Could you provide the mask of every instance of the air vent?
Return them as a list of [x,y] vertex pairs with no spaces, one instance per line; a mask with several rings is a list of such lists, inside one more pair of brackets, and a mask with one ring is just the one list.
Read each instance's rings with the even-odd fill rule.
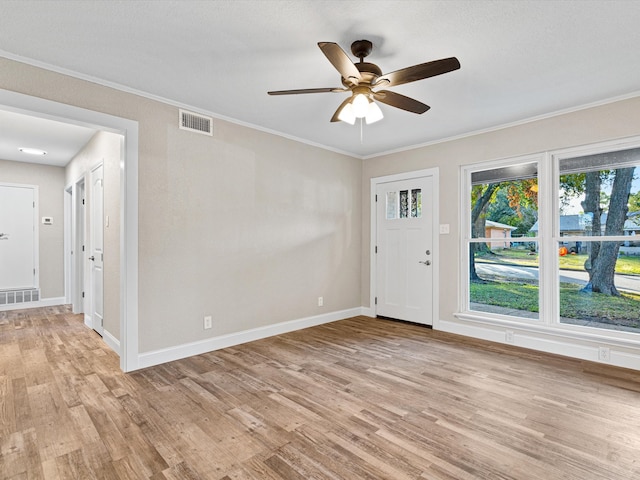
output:
[[179,128],[181,129],[204,134],[211,136],[213,135],[213,122],[211,117],[208,117],[184,110],[179,110]]
[[0,306],[7,305],[17,304],[22,303],[26,303],[39,301],[40,297],[39,289],[29,289],[27,290],[10,290],[0,291]]

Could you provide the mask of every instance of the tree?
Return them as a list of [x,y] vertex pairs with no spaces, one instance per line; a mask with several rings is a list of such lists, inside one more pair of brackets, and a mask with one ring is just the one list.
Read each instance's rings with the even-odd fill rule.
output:
[[629,212],[635,212],[640,211],[640,191],[630,195],[628,204],[629,206]]
[[[471,214],[472,238],[485,237],[485,232],[486,218],[484,213],[492,197],[500,185],[499,183],[490,183],[492,184],[475,185],[472,190],[472,198],[473,206]],[[470,267],[470,281],[483,281],[477,274],[475,266],[475,253],[482,248],[486,248],[486,244],[474,243],[470,243],[469,261]]]
[[[638,164],[640,149],[632,149],[586,156],[579,159],[581,165],[601,167],[588,172],[560,175],[560,187],[565,194],[560,203],[565,203],[572,197],[577,197],[584,194],[584,199],[581,204],[585,214],[591,218],[590,232],[592,236],[603,236],[602,214],[607,211],[607,217],[604,229],[604,236],[618,236],[624,234],[624,226],[629,208],[631,189],[635,170],[635,166],[612,169],[606,167],[625,164]],[[619,242],[608,241],[604,240],[599,242],[588,242],[590,246],[589,256],[585,262],[585,269],[589,274],[589,282],[582,291],[593,291],[609,295],[620,296],[614,284],[615,274],[615,267],[620,246]],[[610,196],[603,190],[603,186],[610,187]],[[631,199],[632,201],[640,198],[635,194]]]
[[[484,237],[489,207],[493,207],[500,214],[507,213],[507,208],[503,203],[502,199],[507,200],[508,208],[514,218],[522,219],[525,215],[525,209],[537,209],[537,178],[527,178],[529,179],[512,180],[500,183],[481,184],[473,186],[471,194],[472,207],[471,214],[472,238]],[[469,270],[471,281],[483,281],[477,274],[475,263],[475,254],[483,250],[488,251],[487,243],[470,243]],[[525,232],[535,223],[534,219]],[[492,205],[495,200],[499,201]]]
[[[620,295],[614,283],[616,262],[620,246],[620,242],[605,241],[601,242],[591,242],[591,247],[588,259],[585,263],[585,268],[589,274],[589,282],[583,290],[596,292],[614,296]],[[628,204],[635,167],[618,168],[613,171],[613,180],[604,234],[605,236],[620,235],[624,234],[624,225],[628,211]],[[601,206],[601,194],[602,172],[596,171],[586,173],[585,184],[585,199],[582,203],[584,211],[592,214],[592,222],[591,231],[592,235],[601,235],[602,228],[601,217],[603,210]]]
[[494,201],[488,205],[486,213],[486,218],[492,221],[509,225],[517,228],[512,232],[512,236],[525,236],[530,230],[537,220],[537,197],[534,201],[527,198],[523,200],[521,195],[516,196],[517,205],[513,206],[514,196],[510,194],[510,189],[502,187],[497,190]]

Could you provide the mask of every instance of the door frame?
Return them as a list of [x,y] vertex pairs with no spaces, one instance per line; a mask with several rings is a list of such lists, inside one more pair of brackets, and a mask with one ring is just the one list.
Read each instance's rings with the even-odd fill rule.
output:
[[138,154],[139,127],[137,121],[124,118],[7,90],[0,89],[0,109],[90,127],[123,135],[124,139],[120,165],[120,252],[120,338],[118,344],[112,346],[120,356],[120,368],[126,372],[139,369],[138,320]]
[[68,288],[65,292],[65,297],[72,306],[72,312],[76,314],[85,312],[82,294],[84,287],[84,264],[82,247],[85,243],[85,225],[86,217],[83,203],[85,183],[84,177],[82,176],[64,189],[69,198],[65,212],[65,223],[70,224],[65,230],[65,283]]
[[439,323],[439,252],[439,171],[438,167],[371,178],[370,183],[370,279],[370,291],[369,306],[370,316],[375,317],[377,313],[376,297],[377,293],[377,265],[375,248],[377,244],[377,211],[376,192],[379,184],[400,181],[405,181],[425,177],[433,177],[433,201],[431,207],[431,212],[433,224],[433,249],[432,268],[433,276],[432,329],[438,329]]

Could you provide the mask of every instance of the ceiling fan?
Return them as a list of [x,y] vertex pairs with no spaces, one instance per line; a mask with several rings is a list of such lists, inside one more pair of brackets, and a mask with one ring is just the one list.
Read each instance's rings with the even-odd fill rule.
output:
[[421,114],[430,109],[428,105],[406,96],[383,89],[424,79],[446,73],[461,68],[457,58],[452,57],[415,65],[386,74],[375,64],[363,61],[372,52],[372,42],[365,40],[357,40],[351,44],[351,53],[361,61],[355,64],[338,44],[331,42],[319,42],[318,46],[324,54],[340,74],[343,88],[316,88],[291,90],[269,91],[268,95],[281,95],[334,92],[351,92],[351,96],[342,103],[331,118],[331,122],[343,121],[353,125],[357,118],[364,118],[367,124],[373,123],[383,118],[382,112],[374,100],[410,112]]

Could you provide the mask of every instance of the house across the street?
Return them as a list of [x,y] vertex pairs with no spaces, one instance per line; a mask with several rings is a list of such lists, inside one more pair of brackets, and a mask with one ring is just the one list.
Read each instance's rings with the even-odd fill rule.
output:
[[[592,214],[574,214],[572,215],[562,215],[559,217],[560,237],[586,236],[592,236],[591,221]],[[624,235],[631,238],[624,242],[619,252],[631,255],[640,255],[640,212],[630,212],[627,216],[624,226]],[[568,241],[563,243],[571,253],[586,253],[586,243],[578,241]],[[607,213],[601,214],[601,234],[604,235],[607,218]],[[538,235],[538,221],[530,228],[530,233]],[[638,240],[634,239],[638,235]]]
[[494,241],[488,242],[491,250],[510,248],[511,244],[510,240],[512,231],[518,229],[516,227],[501,223],[487,220],[485,223],[485,237],[499,239],[499,241]]

